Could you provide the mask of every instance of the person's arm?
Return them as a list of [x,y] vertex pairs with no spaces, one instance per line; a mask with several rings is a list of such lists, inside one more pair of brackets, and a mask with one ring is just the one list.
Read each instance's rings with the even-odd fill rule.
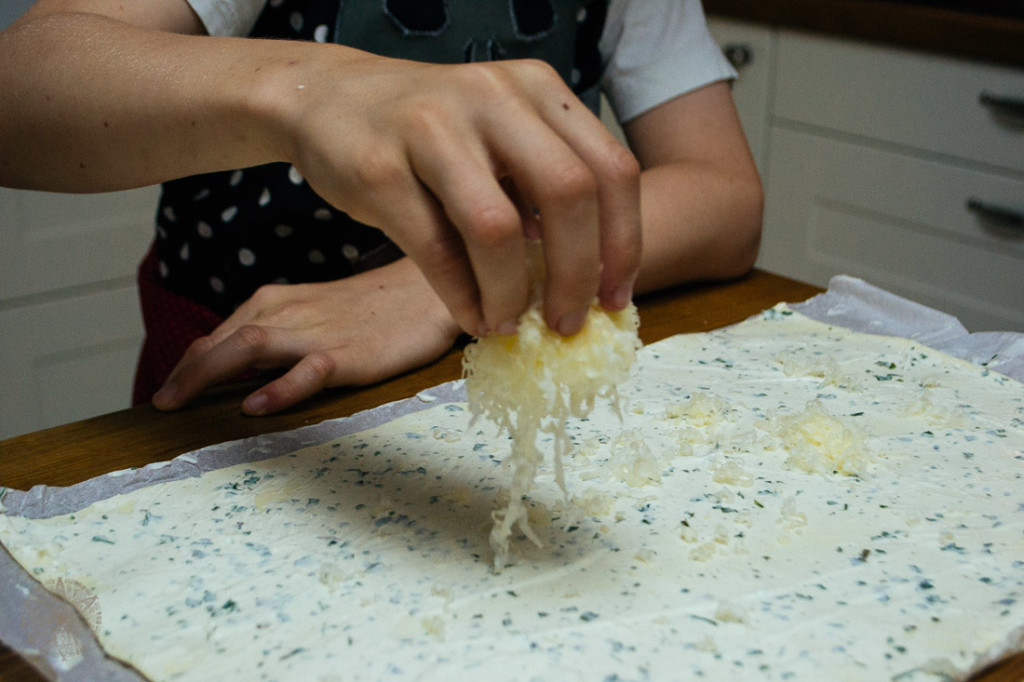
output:
[[[463,65],[432,65],[382,58],[338,45],[198,36],[199,24],[184,0],[40,0],[24,17],[0,35],[0,98],[11,104],[0,118],[0,185],[64,191],[103,191],[143,185],[192,174],[278,161],[291,162],[320,195],[358,220],[381,228],[415,261],[465,331],[476,334],[512,327],[529,299],[522,231],[541,230],[547,266],[545,313],[549,325],[566,335],[577,331],[595,294],[612,310],[627,305],[640,254],[639,170],[635,158],[617,143],[548,66],[532,60]],[[516,205],[505,188],[512,184],[523,203]]]
[[267,123],[249,79],[236,76],[258,67],[257,57],[241,53],[233,43],[201,37],[203,26],[185,1],[113,3],[78,0],[40,0],[0,36],[0,90],[9,104],[0,123],[0,184],[17,188],[70,192],[99,192],[147,185],[200,172],[242,167],[273,158],[267,137],[256,132]]
[[[326,387],[372,382],[434,359],[449,348],[457,335],[457,325],[422,277],[405,259],[377,270],[328,284],[267,287],[247,302],[211,335],[196,342],[176,369],[166,390],[156,395],[153,403],[162,409],[178,409],[212,385],[252,367],[290,367],[285,374],[254,391],[242,405],[247,414],[264,414],[282,410]],[[627,124],[626,129],[642,161],[643,255],[637,290],[648,291],[690,280],[730,278],[746,272],[755,261],[760,233],[762,196],[760,182],[733,106],[728,84],[717,83],[671,100]]]
[[241,405],[245,414],[262,415],[280,411],[328,387],[371,384],[432,361],[450,349],[460,332],[451,314],[415,265],[406,257],[393,263],[332,282],[264,286],[208,336],[195,340],[152,402],[159,410],[181,409],[208,388],[252,368],[287,370],[252,392]]
[[624,130],[641,164],[641,198],[644,248],[637,292],[646,292],[687,281],[729,279],[748,272],[756,260],[761,234],[763,195],[760,179],[734,107],[728,82],[719,81],[671,100],[625,124]]

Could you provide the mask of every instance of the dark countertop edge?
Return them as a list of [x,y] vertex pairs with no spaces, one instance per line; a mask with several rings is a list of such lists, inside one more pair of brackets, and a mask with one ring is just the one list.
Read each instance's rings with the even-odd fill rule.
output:
[[980,14],[881,0],[703,0],[704,9],[709,16],[717,16],[829,34],[833,36],[866,40],[958,58],[977,60],[1015,67],[1024,66],[1024,20],[1007,17]]

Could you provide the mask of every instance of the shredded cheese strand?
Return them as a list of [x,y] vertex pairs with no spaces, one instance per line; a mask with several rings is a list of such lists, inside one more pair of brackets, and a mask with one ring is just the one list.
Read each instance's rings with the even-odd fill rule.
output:
[[509,538],[515,526],[539,547],[543,544],[529,526],[525,499],[544,456],[537,444],[538,434],[550,434],[554,440],[553,461],[557,484],[567,496],[562,461],[572,448],[565,426],[568,418],[585,418],[592,410],[597,399],[608,399],[619,412],[618,385],[627,379],[641,343],[638,336],[639,317],[633,304],[620,312],[608,312],[595,302],[589,311],[582,331],[572,337],[563,337],[547,328],[538,302],[533,304],[521,318],[516,335],[493,335],[476,341],[465,348],[463,365],[470,410],[475,418],[487,417],[511,436],[512,447],[508,462],[513,466],[508,506],[492,513],[494,524],[490,537],[494,558],[494,570],[499,573],[509,561]]

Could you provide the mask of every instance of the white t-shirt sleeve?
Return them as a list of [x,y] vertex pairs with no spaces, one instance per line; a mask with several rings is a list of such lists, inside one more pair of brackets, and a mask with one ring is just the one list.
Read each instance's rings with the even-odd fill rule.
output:
[[600,48],[605,64],[602,86],[620,122],[625,122],[675,97],[716,81],[735,78],[736,74],[709,33],[700,0],[611,0]]
[[199,17],[210,36],[224,36],[241,37],[248,36],[267,0],[188,0],[189,4]]

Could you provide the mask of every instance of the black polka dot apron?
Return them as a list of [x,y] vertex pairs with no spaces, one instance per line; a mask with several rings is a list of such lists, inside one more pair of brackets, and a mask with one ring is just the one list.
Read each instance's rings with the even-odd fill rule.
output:
[[[193,176],[164,183],[156,216],[157,232],[153,247],[139,270],[140,293],[147,336],[140,359],[133,399],[136,403],[148,401],[195,338],[205,336],[262,285],[273,283],[302,283],[332,281],[391,262],[403,254],[379,229],[359,223],[317,196],[294,167],[282,162],[255,167]],[[607,2],[600,0],[269,0],[253,28],[252,37],[339,43],[386,56],[442,63],[537,57],[551,64],[587,105],[596,110],[602,61],[597,46],[604,24]]]

